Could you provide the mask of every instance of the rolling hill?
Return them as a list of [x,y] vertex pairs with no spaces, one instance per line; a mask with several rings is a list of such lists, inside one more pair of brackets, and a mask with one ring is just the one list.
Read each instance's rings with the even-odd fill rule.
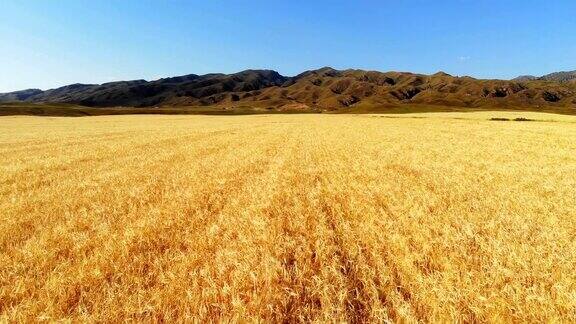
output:
[[205,112],[243,112],[248,111],[291,112],[370,112],[412,110],[433,110],[450,108],[497,109],[516,109],[576,113],[576,83],[571,81],[576,72],[561,72],[538,78],[526,76],[511,80],[483,80],[465,76],[459,77],[440,72],[432,75],[427,75],[404,72],[385,72],[358,70],[339,70],[326,67],[320,69],[307,71],[293,77],[287,77],[270,70],[248,70],[232,74],[187,75],[161,79],[153,81],[137,80],[95,84],[75,84],[45,91],[31,89],[10,93],[0,94],[0,102],[41,104],[67,104],[91,107],[122,107],[127,113],[132,108],[140,108],[134,111],[141,112],[145,109],[168,109],[176,107],[195,107]]

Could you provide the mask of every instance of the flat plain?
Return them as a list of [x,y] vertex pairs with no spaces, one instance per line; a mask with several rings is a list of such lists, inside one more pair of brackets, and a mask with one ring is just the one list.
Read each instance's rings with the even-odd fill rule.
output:
[[[61,320],[84,321],[157,320],[372,321],[415,322],[419,321],[576,322],[576,117],[522,112],[481,112],[386,115],[123,116],[76,117],[0,117],[0,320],[16,321]],[[513,121],[521,116],[535,121]],[[494,121],[490,118],[507,118],[511,121]]]

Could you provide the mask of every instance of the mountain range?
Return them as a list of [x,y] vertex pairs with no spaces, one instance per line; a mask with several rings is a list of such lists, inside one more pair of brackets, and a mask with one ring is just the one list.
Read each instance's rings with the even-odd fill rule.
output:
[[230,111],[241,110],[295,112],[377,112],[402,107],[450,107],[488,109],[522,109],[548,111],[556,110],[566,113],[576,113],[576,71],[553,73],[542,77],[524,76],[511,80],[488,80],[454,76],[441,72],[430,75],[401,72],[382,72],[351,69],[341,70],[325,67],[320,69],[307,71],[289,78],[271,70],[248,70],[232,74],[187,75],[160,79],[153,81],[138,80],[114,82],[101,84],[74,84],[50,90],[31,89],[0,94],[0,103],[61,103],[92,107],[154,108],[179,107],[202,107],[207,111]]

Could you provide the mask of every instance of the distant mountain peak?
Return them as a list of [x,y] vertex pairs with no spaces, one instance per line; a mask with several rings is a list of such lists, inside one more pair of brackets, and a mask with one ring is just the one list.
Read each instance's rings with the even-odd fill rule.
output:
[[541,77],[541,78],[538,79],[549,81],[554,81],[563,82],[570,81],[576,79],[576,70],[574,71],[564,71],[551,73]]
[[538,77],[531,75],[521,75],[523,76],[519,76],[511,80],[514,81],[522,82],[525,81],[530,81],[537,80],[538,78]]
[[572,71],[563,71],[547,74],[543,76],[538,77],[531,75],[526,75],[517,77],[512,80],[515,81],[547,81],[564,82],[568,82],[576,79],[576,70]]
[[33,96],[42,93],[43,91],[39,89],[27,89],[23,90],[6,93],[0,93],[0,101],[24,101]]
[[442,77],[451,77],[453,76],[443,71],[439,71],[434,74],[431,76]]

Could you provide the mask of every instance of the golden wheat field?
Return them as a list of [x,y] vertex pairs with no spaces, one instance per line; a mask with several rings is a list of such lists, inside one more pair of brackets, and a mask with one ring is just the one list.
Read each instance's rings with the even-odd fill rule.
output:
[[[576,321],[576,117],[529,113],[482,112],[393,115],[128,116],[68,118],[32,117],[0,117],[0,321],[68,320],[83,321],[161,320],[166,321],[278,321],[507,322]],[[489,121],[490,117],[521,117],[540,120],[531,122]]]

